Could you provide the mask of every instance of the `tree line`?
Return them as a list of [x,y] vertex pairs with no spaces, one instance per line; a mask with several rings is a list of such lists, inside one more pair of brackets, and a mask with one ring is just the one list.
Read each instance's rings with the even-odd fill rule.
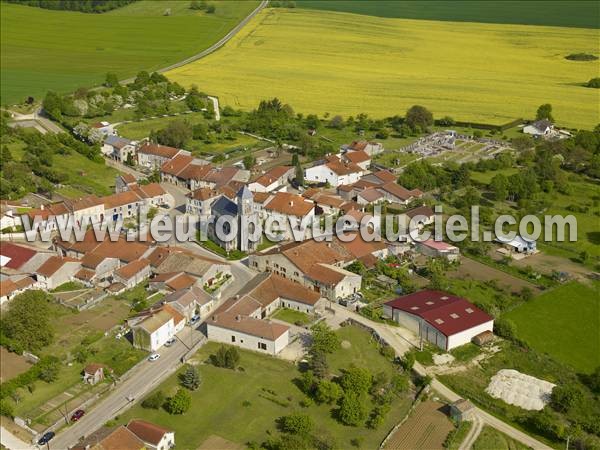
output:
[[102,13],[125,6],[138,0],[2,0],[9,3],[54,10],[60,10],[77,11],[87,13]]

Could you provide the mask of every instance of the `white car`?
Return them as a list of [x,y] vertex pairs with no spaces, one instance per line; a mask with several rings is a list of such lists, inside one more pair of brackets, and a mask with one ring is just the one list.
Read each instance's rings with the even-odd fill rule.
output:
[[176,343],[176,338],[173,337],[166,341],[164,345],[166,346],[164,347],[169,347]]
[[152,362],[158,360],[160,358],[160,354],[156,353],[152,353],[148,358],[149,359],[147,360]]

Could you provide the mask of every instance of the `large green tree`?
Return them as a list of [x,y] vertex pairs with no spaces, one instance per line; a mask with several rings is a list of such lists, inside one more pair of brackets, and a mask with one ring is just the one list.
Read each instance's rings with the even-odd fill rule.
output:
[[433,119],[433,115],[428,109],[423,106],[418,105],[414,105],[407,111],[405,120],[407,125],[414,131],[419,131],[423,132],[430,126],[434,123]]
[[46,293],[39,290],[31,290],[16,296],[10,303],[9,309],[3,317],[0,325],[2,332],[5,336],[21,345],[24,349],[32,351],[37,351],[53,342],[54,335],[54,331],[52,327],[52,317],[50,305],[51,297]]

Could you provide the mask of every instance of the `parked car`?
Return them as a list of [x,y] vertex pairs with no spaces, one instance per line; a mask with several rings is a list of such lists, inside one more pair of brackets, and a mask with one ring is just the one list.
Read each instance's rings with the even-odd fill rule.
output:
[[164,343],[165,347],[169,347],[176,343],[176,338],[173,337],[169,339]]
[[46,432],[38,441],[38,445],[43,445],[47,444],[50,440],[52,440],[55,435],[56,434],[52,431],[48,431],[50,432]]
[[200,320],[200,316],[198,315],[194,315],[190,320],[190,325],[194,325]]
[[71,422],[75,422],[79,420],[80,418],[84,416],[85,412],[83,411],[85,410],[79,409],[75,411],[71,417]]
[[339,298],[338,303],[341,305],[345,307],[347,307],[349,303],[348,303],[347,299],[340,299]]
[[149,359],[147,360],[152,362],[158,360],[160,358],[160,354],[156,353],[152,353],[148,358]]

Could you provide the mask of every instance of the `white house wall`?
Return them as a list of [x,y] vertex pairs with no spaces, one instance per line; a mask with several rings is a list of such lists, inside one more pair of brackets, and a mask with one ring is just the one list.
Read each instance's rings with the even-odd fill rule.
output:
[[448,350],[471,342],[472,338],[477,335],[485,331],[489,331],[493,332],[493,320],[490,321],[453,335],[448,338]]
[[[244,349],[275,355],[288,345],[289,341],[289,331],[284,332],[279,338],[274,341],[262,338],[221,327],[214,324],[209,321],[207,324],[207,336],[209,340],[237,346]],[[266,344],[266,350],[260,349],[258,345],[260,343]]]

